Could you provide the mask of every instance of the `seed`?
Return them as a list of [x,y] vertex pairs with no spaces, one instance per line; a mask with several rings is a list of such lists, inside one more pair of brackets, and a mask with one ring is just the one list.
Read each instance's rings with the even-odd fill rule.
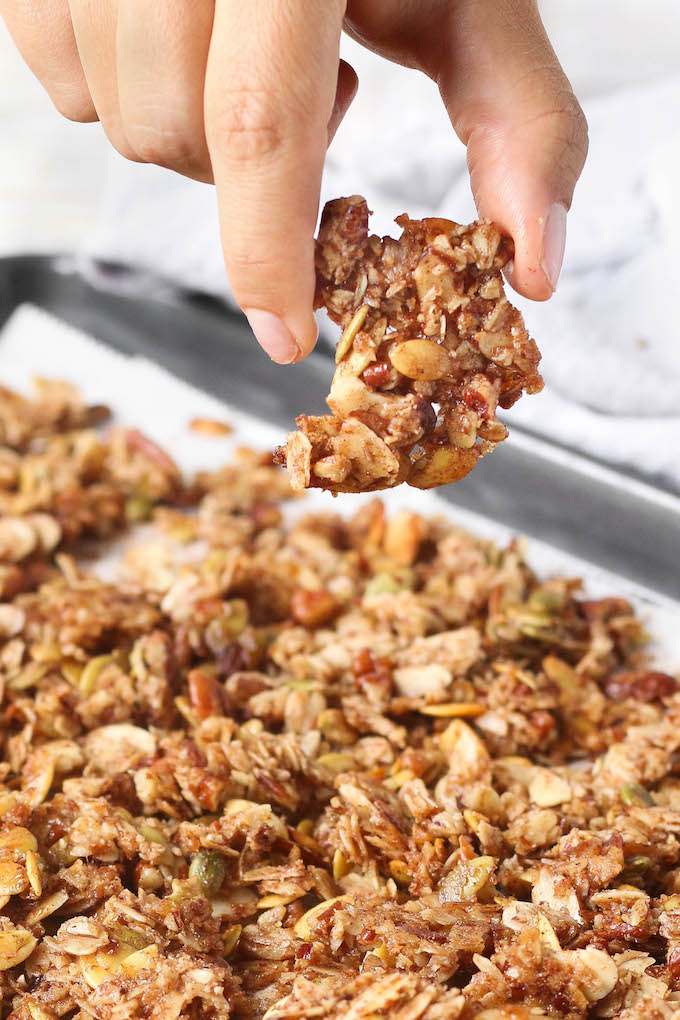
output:
[[230,435],[233,431],[232,426],[226,422],[211,419],[201,418],[194,418],[190,423],[190,429],[195,432],[210,436],[223,436]]
[[148,842],[160,844],[167,848],[169,844],[164,834],[160,830],[145,823],[144,823],[139,826],[139,832]]
[[393,574],[384,572],[375,575],[367,583],[364,590],[364,594],[369,597],[386,594],[396,594],[405,589],[405,586],[399,582]]
[[36,896],[41,896],[42,892],[42,883],[41,879],[38,859],[34,851],[27,849],[25,859],[26,872],[32,890]]
[[440,883],[440,897],[443,902],[458,902],[475,898],[477,894],[486,884],[492,875],[495,867],[495,860],[488,855],[467,860],[460,860],[453,869]]
[[646,872],[652,866],[652,860],[648,856],[642,855],[636,855],[627,860],[627,867],[632,870],[642,873]]
[[387,967],[394,967],[394,959],[388,950],[385,944],[381,943],[379,946],[371,950],[372,954],[380,959]]
[[332,867],[334,881],[338,881],[349,873],[350,866],[341,850],[336,850],[334,854]]
[[189,876],[197,881],[204,895],[209,898],[218,892],[226,876],[227,868],[227,861],[221,854],[211,851],[202,851],[193,858],[189,870]]
[[347,723],[343,713],[338,709],[326,709],[319,714],[317,721],[318,728],[326,739],[332,742],[344,745],[351,745],[356,742],[358,735],[357,731]]
[[314,824],[313,820],[308,818],[300,821],[296,827],[297,831],[302,833],[310,837],[314,829]]
[[321,846],[315,839],[310,836],[308,836],[296,829],[292,831],[291,835],[295,843],[301,847],[318,856],[323,856],[323,852]]
[[223,954],[226,959],[229,955],[234,951],[242,933],[242,926],[237,924],[232,926],[225,931],[223,945],[224,943],[224,950]]
[[244,599],[237,598],[227,601],[228,613],[226,617],[221,618],[222,627],[227,634],[232,637],[236,637],[240,636],[247,626],[249,617],[249,609],[248,604]]
[[619,795],[622,802],[627,806],[632,806],[636,804],[641,804],[649,807],[654,806],[655,802],[652,796],[647,789],[636,783],[624,783],[620,788]]
[[80,675],[79,684],[80,689],[83,694],[88,694],[92,692],[99,676],[105,667],[114,662],[114,658],[112,654],[107,654],[91,658]]
[[479,457],[479,452],[476,446],[469,449],[463,449],[441,446],[427,453],[414,464],[411,474],[407,480],[409,485],[422,489],[430,488],[454,483],[466,476],[475,466]]
[[407,887],[413,879],[404,861],[400,860],[391,860],[389,864],[390,873],[398,885]]
[[114,937],[118,942],[130,947],[135,951],[146,948],[153,941],[141,933],[125,925],[117,924],[112,927],[112,933]]
[[319,765],[328,769],[334,773],[339,773],[350,770],[354,767],[354,758],[349,753],[335,752],[330,752],[321,756],[317,760]]
[[422,714],[438,717],[473,717],[481,715],[486,711],[485,707],[479,704],[471,703],[452,702],[422,706],[419,710]]
[[446,376],[452,369],[452,362],[448,351],[440,345],[432,341],[423,339],[414,339],[404,341],[396,346],[390,354],[390,359],[395,369],[408,378],[421,381],[432,381],[439,380]]
[[126,501],[124,511],[126,521],[131,524],[146,521],[150,518],[153,508],[153,503],[145,495],[130,496]]
[[286,906],[300,898],[298,894],[291,895],[269,894],[261,898],[257,903],[257,908],[264,910],[273,908],[279,906]]
[[383,781],[383,785],[389,789],[394,790],[398,790],[406,783],[411,781],[415,778],[413,772],[408,769],[402,769],[397,772]]
[[337,345],[335,356],[335,363],[339,364],[352,347],[355,338],[365,323],[369,310],[369,306],[365,304],[358,309],[344,331]]

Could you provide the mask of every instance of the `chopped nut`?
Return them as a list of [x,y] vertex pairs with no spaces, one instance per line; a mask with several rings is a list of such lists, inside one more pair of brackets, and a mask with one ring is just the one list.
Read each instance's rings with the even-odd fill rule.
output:
[[156,741],[149,731],[128,723],[120,723],[103,726],[90,732],[84,741],[84,750],[89,760],[94,763],[99,771],[105,774],[118,771],[122,772],[137,765],[142,760],[153,756],[156,750]]
[[358,735],[357,731],[347,723],[343,712],[337,709],[326,709],[318,715],[316,723],[320,731],[327,740],[343,745],[351,745],[356,742]]
[[456,902],[472,899],[487,885],[495,870],[495,860],[489,856],[483,856],[470,859],[461,859],[441,882],[439,887],[441,902]]
[[440,747],[449,759],[451,768],[458,772],[464,771],[476,775],[488,766],[490,760],[489,755],[484,744],[470,727],[459,719],[454,719],[439,737]]
[[528,793],[532,802],[540,807],[552,807],[570,800],[572,796],[570,785],[562,778],[546,769],[537,769],[529,785]]
[[295,621],[303,626],[311,628],[322,626],[330,622],[337,614],[340,608],[334,596],[327,590],[310,591],[305,589],[299,589],[294,593],[291,605],[291,615]]
[[190,429],[195,432],[210,436],[224,437],[233,433],[233,427],[226,422],[213,419],[203,418],[193,418],[190,423]]
[[[432,664],[416,666],[407,666],[395,669],[393,673],[393,678],[395,685],[400,693],[410,698],[431,697],[436,697],[444,694],[451,684],[451,672],[441,665]],[[420,711],[434,715],[447,713],[432,710],[445,707],[437,704],[436,706],[424,706]],[[466,714],[453,712],[447,714]]]

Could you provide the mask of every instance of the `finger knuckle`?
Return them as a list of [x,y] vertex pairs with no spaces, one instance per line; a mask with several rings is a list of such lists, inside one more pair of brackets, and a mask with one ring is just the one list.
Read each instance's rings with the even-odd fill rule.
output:
[[126,137],[129,145],[141,161],[169,168],[185,174],[198,173],[205,170],[204,147],[194,133],[176,125],[163,125],[137,124],[131,126],[126,124]]
[[279,151],[283,138],[281,119],[267,89],[262,84],[244,79],[224,90],[219,97],[213,96],[207,107],[207,116],[211,134],[215,143],[219,144],[227,159],[235,163],[246,163],[271,157]]
[[126,136],[119,125],[102,120],[102,125],[107,138],[110,143],[122,157],[133,162],[143,162],[140,156],[130,144]]

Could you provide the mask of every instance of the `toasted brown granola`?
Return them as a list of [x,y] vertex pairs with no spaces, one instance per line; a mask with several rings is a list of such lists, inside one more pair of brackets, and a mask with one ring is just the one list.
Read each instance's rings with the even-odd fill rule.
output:
[[[47,387],[31,402],[3,393],[0,428],[4,437],[1,529],[15,537],[0,549],[0,979],[3,1020],[301,1020],[314,1017],[336,1020],[520,1020],[610,1017],[622,1020],[669,1020],[680,1015],[680,691],[677,677],[647,668],[643,628],[626,600],[585,600],[575,580],[540,581],[527,567],[517,542],[503,549],[463,533],[446,521],[402,510],[389,520],[377,499],[350,518],[319,513],[285,526],[279,506],[292,494],[285,474],[262,455],[241,450],[235,464],[186,484],[168,455],[135,431],[98,432],[76,393]],[[102,581],[78,561],[84,544],[151,518],[115,583]],[[111,511],[103,528],[92,500],[104,491]],[[53,393],[69,392],[68,412],[54,413]],[[64,516],[65,491],[74,516]]]
[[299,416],[285,447],[276,452],[279,462],[287,465],[294,490],[315,486],[338,492],[373,491],[405,483],[422,489],[459,481],[508,434],[496,416],[497,407],[508,408],[525,392],[536,393],[542,388],[538,349],[527,333],[521,315],[505,298],[501,272],[512,256],[512,244],[491,222],[481,221],[465,226],[443,219],[410,220],[405,214],[396,221],[404,229],[400,238],[369,236],[367,202],[358,196],[328,202],[323,213],[316,252],[317,286],[316,307],[326,307],[332,320],[344,329],[336,351],[336,369],[327,402],[333,414],[321,417]]

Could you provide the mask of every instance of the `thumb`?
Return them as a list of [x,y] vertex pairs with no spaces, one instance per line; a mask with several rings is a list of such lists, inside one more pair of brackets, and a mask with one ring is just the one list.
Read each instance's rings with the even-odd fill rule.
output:
[[520,294],[538,301],[551,297],[559,279],[566,236],[566,217],[587,153],[587,127],[583,113],[542,26],[535,0],[462,0],[451,19],[448,43],[438,77],[440,89],[455,130],[467,146],[472,187],[480,214],[493,220],[514,239],[515,257],[507,275],[511,284]]

